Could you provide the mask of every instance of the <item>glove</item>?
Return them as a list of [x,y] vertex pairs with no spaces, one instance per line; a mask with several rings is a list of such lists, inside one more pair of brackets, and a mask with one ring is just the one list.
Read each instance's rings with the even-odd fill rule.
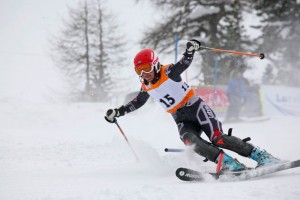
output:
[[186,45],[186,51],[184,55],[186,56],[190,56],[194,54],[194,52],[200,49],[201,43],[197,40],[193,39],[189,41],[188,41]]
[[114,109],[110,109],[106,112],[106,116],[103,118],[107,119],[105,120],[111,123],[115,123],[116,121],[116,117],[119,117],[124,115],[125,114],[125,110],[124,106],[120,106],[122,107]]

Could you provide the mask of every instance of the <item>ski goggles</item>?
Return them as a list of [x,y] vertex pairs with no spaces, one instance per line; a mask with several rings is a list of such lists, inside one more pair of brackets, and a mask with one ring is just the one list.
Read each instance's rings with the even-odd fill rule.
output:
[[142,76],[143,73],[151,73],[154,69],[154,65],[151,65],[150,63],[146,63],[141,65],[135,66],[135,70],[138,75],[141,76]]

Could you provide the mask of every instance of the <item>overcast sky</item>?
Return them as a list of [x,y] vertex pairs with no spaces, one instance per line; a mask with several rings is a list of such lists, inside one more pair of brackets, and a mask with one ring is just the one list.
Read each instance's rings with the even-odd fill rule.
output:
[[[34,95],[38,94],[45,89],[45,81],[48,88],[53,86],[53,84],[57,84],[56,88],[61,86],[60,78],[53,67],[53,63],[49,56],[49,45],[48,40],[51,34],[57,33],[62,24],[62,19],[68,15],[68,6],[72,6],[77,5],[78,0],[0,0],[0,94],[8,96],[13,94],[18,95],[22,94],[26,96]],[[149,23],[153,23],[158,18],[157,13],[147,2],[137,4],[132,0],[106,0],[106,5],[115,15],[125,33],[130,40],[130,47],[129,60],[131,61],[140,47],[135,45],[138,41],[145,26]]]
[[[0,52],[13,53],[35,54],[40,55],[48,48],[47,38],[49,34],[57,32],[59,26],[61,26],[61,19],[67,16],[68,12],[67,6],[72,6],[79,1],[71,0],[0,0],[0,44],[1,42]],[[106,2],[107,7],[116,14],[118,20],[123,27],[128,37],[133,39],[136,41],[140,36],[145,24],[153,22],[158,17],[155,17],[153,10],[147,3],[141,3],[137,4],[132,0],[110,0]]]

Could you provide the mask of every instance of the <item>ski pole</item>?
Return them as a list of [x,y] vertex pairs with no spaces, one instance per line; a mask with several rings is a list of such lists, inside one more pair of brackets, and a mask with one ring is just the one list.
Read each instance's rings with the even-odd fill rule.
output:
[[182,152],[185,150],[183,149],[169,148],[165,148],[165,150],[164,148],[165,152]]
[[261,59],[264,59],[265,57],[265,55],[263,53],[257,54],[242,52],[228,50],[213,48],[208,47],[200,46],[200,48],[208,50],[219,53],[227,53],[239,55],[249,56],[258,57]]
[[115,120],[114,124],[115,123],[116,124],[124,138],[129,146],[137,161],[140,161],[137,155],[133,149],[130,143],[129,142],[129,141],[126,136],[124,132],[118,123],[116,119]]

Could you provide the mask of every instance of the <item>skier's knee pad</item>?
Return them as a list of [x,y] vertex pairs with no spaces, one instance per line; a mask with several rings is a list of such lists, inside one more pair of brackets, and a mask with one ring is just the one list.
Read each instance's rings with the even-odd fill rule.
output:
[[247,157],[250,155],[254,147],[251,144],[247,143],[239,138],[235,137],[236,136],[231,136],[224,134],[217,137],[213,140],[213,144],[219,147],[233,151],[239,154],[240,155]]
[[204,140],[200,137],[195,136],[193,133],[185,133],[182,138],[185,144],[188,145],[194,145],[194,151],[198,154],[213,162],[215,162],[221,151],[221,150],[214,146],[210,143]]

